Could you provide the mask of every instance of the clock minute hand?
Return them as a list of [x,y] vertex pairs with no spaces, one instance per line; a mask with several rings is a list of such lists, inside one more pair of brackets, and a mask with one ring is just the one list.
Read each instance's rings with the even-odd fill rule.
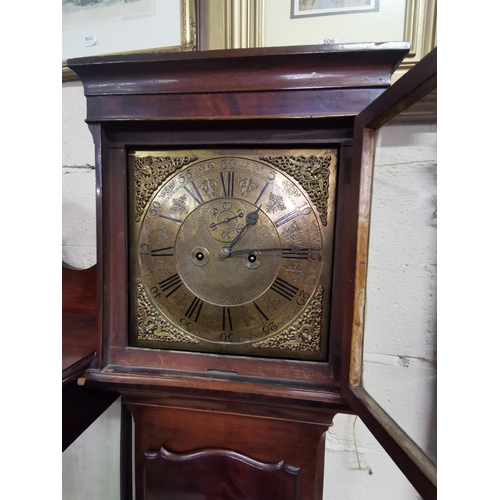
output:
[[249,225],[255,225],[258,220],[258,213],[260,209],[260,205],[255,211],[249,212],[246,216],[246,223],[241,230],[231,241],[228,246],[222,248],[220,252],[220,256],[225,258],[230,256],[232,252],[232,248],[237,241],[238,241]]
[[239,233],[234,237],[230,243],[226,248],[230,251],[236,242],[237,242],[244,232],[249,225],[255,225],[258,219],[258,212],[260,209],[260,207],[255,210],[256,211],[249,212],[246,216],[246,223],[245,225]]
[[318,250],[319,252],[320,248],[305,246],[294,245],[294,246],[286,248],[282,247],[267,248],[249,249],[239,249],[230,252],[233,254],[260,252],[268,251],[285,250],[295,252],[303,250]]

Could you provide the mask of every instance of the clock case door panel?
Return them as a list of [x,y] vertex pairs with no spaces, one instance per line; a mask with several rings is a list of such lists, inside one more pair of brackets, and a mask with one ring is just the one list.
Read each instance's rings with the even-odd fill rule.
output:
[[[331,47],[324,46],[160,54],[141,54],[69,60],[68,65],[82,80],[87,101],[87,118],[96,146],[97,202],[97,249],[100,284],[99,345],[96,360],[85,376],[88,383],[118,389],[142,384],[155,390],[204,392],[212,389],[217,394],[240,398],[243,386],[246,394],[265,395],[287,404],[298,401],[315,401],[319,406],[347,408],[339,393],[343,329],[352,304],[352,269],[347,264],[352,257],[343,241],[355,229],[350,201],[355,191],[351,166],[353,118],[388,87],[393,70],[408,51],[408,43],[389,44],[350,44]],[[316,361],[240,356],[133,347],[129,343],[129,280],[127,156],[131,150],[227,148],[278,150],[296,148],[338,150],[338,161],[335,232],[331,241],[334,254],[327,357],[325,361]]]
[[[354,119],[353,170],[360,175],[359,191],[354,201],[358,206],[358,234],[352,236],[347,244],[356,256],[355,298],[351,328],[346,328],[343,358],[350,361],[343,365],[341,376],[341,394],[366,425],[425,500],[437,497],[437,467],[369,393],[363,386],[363,345],[366,299],[366,287],[370,216],[376,136],[377,132],[381,127],[397,117],[411,114],[409,123],[413,125],[416,114],[425,117],[426,113],[435,121],[437,90],[437,47],[381,96],[375,100]],[[411,113],[406,112],[411,106]]]

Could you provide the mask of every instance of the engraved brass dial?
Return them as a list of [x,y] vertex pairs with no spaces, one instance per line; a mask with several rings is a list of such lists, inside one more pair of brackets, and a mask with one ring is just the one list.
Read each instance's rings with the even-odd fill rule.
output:
[[[136,215],[131,230],[131,252],[135,254],[131,271],[135,284],[131,297],[134,304],[132,344],[145,347],[187,349],[213,352],[312,359],[325,358],[326,346],[321,346],[321,338],[326,327],[326,315],[322,303],[325,290],[329,297],[331,264],[331,243],[324,240],[330,235],[314,202],[310,186],[306,190],[295,178],[258,155],[200,152],[198,156],[192,152],[184,156],[190,162],[176,160],[172,174],[164,178],[162,165],[173,163],[167,153],[136,152],[131,155],[130,167],[133,173],[131,214]],[[326,194],[332,195],[333,188],[327,185],[332,172],[330,160],[326,167]],[[154,172],[163,180],[151,195],[147,186],[154,184]],[[309,168],[317,178],[316,164]],[[325,189],[322,180],[319,188]],[[151,321],[152,309],[155,319]]]

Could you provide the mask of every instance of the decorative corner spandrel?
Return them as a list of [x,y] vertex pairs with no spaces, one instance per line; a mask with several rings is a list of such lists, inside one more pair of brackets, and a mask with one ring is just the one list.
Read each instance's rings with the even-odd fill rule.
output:
[[306,156],[302,155],[298,156],[281,155],[277,156],[264,155],[260,156],[261,160],[268,162],[290,175],[301,184],[317,208],[323,226],[327,225],[330,169],[335,169],[337,161],[337,151],[332,151],[330,155],[320,156],[312,155]]
[[198,156],[166,157],[140,156],[135,158],[134,181],[136,200],[136,208],[135,219],[138,223],[151,197],[167,178],[178,170],[197,160]]
[[137,295],[137,316],[138,340],[158,342],[178,342],[194,344],[198,344],[199,340],[178,329],[160,315],[160,314],[152,305],[149,300],[142,284],[141,280],[137,277],[136,281]]
[[289,327],[283,331],[275,335],[260,342],[253,344],[253,348],[290,350],[311,351],[319,351],[321,340],[321,327],[323,288],[324,287],[320,286],[309,306],[299,318]]

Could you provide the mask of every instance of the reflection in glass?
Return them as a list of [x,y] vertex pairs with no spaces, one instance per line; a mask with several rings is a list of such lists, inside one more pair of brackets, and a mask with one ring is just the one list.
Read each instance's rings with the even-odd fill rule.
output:
[[437,168],[436,147],[437,129],[436,92],[427,96],[378,130],[374,163],[366,296],[363,371],[363,386],[375,400],[428,456],[433,462],[437,461],[436,438],[436,391],[437,369],[436,334],[436,291],[437,265],[436,250],[437,210],[436,187]]

